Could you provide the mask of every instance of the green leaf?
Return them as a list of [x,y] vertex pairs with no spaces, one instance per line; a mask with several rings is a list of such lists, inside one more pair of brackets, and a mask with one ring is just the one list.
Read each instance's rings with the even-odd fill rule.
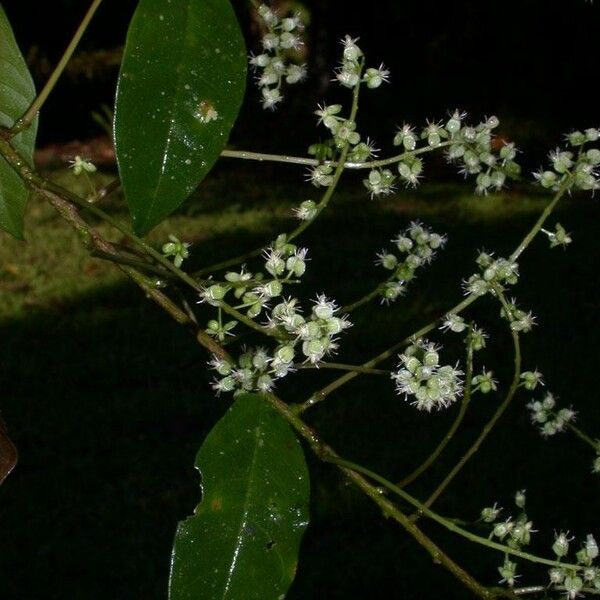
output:
[[176,600],[276,600],[283,598],[295,575],[299,545],[308,522],[309,476],[302,449],[290,426],[258,395],[248,394],[240,396],[222,419],[208,435],[197,456],[196,467],[201,471],[203,497],[193,516],[178,525],[173,552],[169,599]]
[[[1,5],[0,7],[0,127],[11,127],[26,111],[35,98],[35,88],[29,71],[17,44],[9,22]],[[23,239],[23,224],[25,208],[29,192],[18,174],[0,156],[0,227],[18,239]],[[37,117],[29,128],[12,139],[13,147],[32,165],[37,129]]]
[[209,171],[224,147],[243,100],[246,78],[246,50],[236,17],[228,0],[140,0],[129,29],[118,85],[115,110],[115,144],[121,179],[136,233],[146,233],[179,206],[192,192]]

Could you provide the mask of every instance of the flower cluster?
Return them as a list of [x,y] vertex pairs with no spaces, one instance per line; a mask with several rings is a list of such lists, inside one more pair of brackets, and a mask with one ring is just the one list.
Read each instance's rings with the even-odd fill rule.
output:
[[446,154],[449,162],[460,164],[460,172],[466,176],[476,176],[476,193],[481,194],[486,194],[490,191],[500,191],[504,186],[507,178],[518,178],[521,171],[520,166],[515,161],[517,151],[513,143],[504,143],[496,153],[493,146],[494,138],[493,131],[500,125],[497,117],[493,116],[481,122],[475,127],[467,125],[463,122],[467,114],[455,111],[447,122],[445,128],[449,135],[450,144]]
[[272,330],[280,342],[270,355],[263,347],[243,352],[236,366],[215,356],[210,364],[221,377],[214,380],[213,387],[216,392],[269,391],[273,388],[275,380],[284,377],[294,369],[294,360],[299,352],[307,363],[317,364],[327,355],[333,353],[337,348],[337,336],[351,325],[347,317],[337,315],[338,308],[334,302],[319,294],[308,317],[302,315],[297,299],[283,300],[274,306],[268,318],[267,327]]
[[567,424],[573,422],[576,417],[576,412],[571,408],[564,408],[557,410],[556,403],[556,399],[552,394],[548,392],[541,401],[535,400],[528,403],[527,406],[531,413],[531,419],[533,423],[540,426],[540,431],[544,437],[552,436],[565,430]]
[[[356,122],[341,115],[343,107],[339,104],[319,106],[315,113],[319,118],[319,123],[325,126],[331,133],[332,138],[324,143],[310,145],[309,152],[320,160],[332,159],[336,153],[348,147],[347,160],[361,162],[375,156],[377,151],[369,139],[361,143],[361,136],[356,130]],[[307,177],[310,182],[317,187],[329,187],[333,181],[333,166],[329,163],[321,163],[310,169]]]
[[381,86],[382,83],[389,81],[389,72],[382,63],[378,68],[367,68],[363,75],[362,71],[363,53],[357,44],[358,38],[353,38],[347,35],[341,42],[343,46],[343,52],[341,64],[335,73],[335,79],[343,86],[352,89],[360,82],[364,83],[369,89],[375,89]]
[[316,364],[323,359],[325,355],[333,353],[338,347],[336,340],[338,335],[351,326],[351,324],[346,315],[338,316],[338,308],[335,302],[329,299],[324,295],[318,295],[308,317],[303,317],[295,301],[287,301],[278,305],[273,309],[268,326],[291,340],[285,347],[293,356],[295,352],[295,345],[300,344],[302,354],[306,361]]
[[[378,151],[368,138],[363,142],[353,115],[348,117],[341,114],[343,108],[341,104],[324,105],[319,106],[315,113],[319,118],[318,122],[328,129],[332,137],[327,141],[309,146],[309,152],[320,161],[332,160],[337,153],[347,148],[346,162],[362,163],[376,156]],[[389,80],[389,71],[382,65],[377,68],[367,68],[363,73],[364,54],[357,44],[357,40],[347,36],[342,41],[343,49],[341,65],[335,72],[335,80],[345,87],[353,89],[362,84],[373,90]],[[333,177],[333,166],[329,163],[322,162],[309,170],[308,178],[316,187],[332,185]],[[388,188],[384,180],[379,182],[380,193],[373,190],[377,189],[376,175],[371,175],[373,185],[372,195],[391,192],[391,184]],[[380,176],[385,180],[385,173]]]
[[[570,561],[570,565],[560,565],[561,560],[568,559],[569,552],[574,538],[569,536],[568,532],[562,531],[555,534],[552,549],[557,564],[548,570],[550,588],[559,588],[566,593],[567,598],[574,599],[580,596],[584,587],[592,587],[600,590],[600,568],[594,564],[599,554],[597,542],[591,534],[587,535],[580,548],[576,553],[575,561]],[[520,490],[515,495],[514,499],[516,506],[522,511],[517,518],[510,517],[497,521],[502,510],[496,504],[481,511],[481,521],[490,524],[492,528],[490,537],[516,550],[521,550],[531,542],[531,534],[535,532],[532,521],[529,520],[525,512],[526,497],[525,490]],[[516,574],[517,564],[506,555],[503,563],[498,569],[502,579],[499,581],[513,587],[519,575]]]
[[542,187],[557,191],[562,188],[575,189],[586,191],[594,191],[600,187],[600,182],[598,168],[600,164],[600,149],[596,148],[586,149],[586,145],[600,141],[600,130],[596,128],[588,128],[584,132],[576,131],[566,135],[567,146],[571,149],[564,149],[558,148],[549,154],[551,168],[547,170],[541,169],[533,175]]
[[[519,490],[515,495],[514,500],[515,504],[521,511],[515,519],[511,515],[502,521],[496,521],[502,509],[496,508],[496,505],[490,508],[484,508],[481,512],[481,517],[483,521],[492,524],[492,531],[490,537],[495,538],[499,541],[516,550],[521,550],[531,542],[531,534],[536,532],[533,528],[533,522],[529,520],[525,511],[525,505],[526,501],[525,490]],[[498,570],[502,578],[500,582],[512,587],[519,576],[517,573],[517,564],[509,559],[508,554]]]
[[[376,156],[378,151],[370,140],[361,141],[361,136],[356,130],[356,122],[341,115],[342,106],[341,104],[319,106],[315,113],[319,118],[319,124],[323,124],[331,133],[332,138],[324,143],[310,145],[309,153],[321,160],[332,159],[335,153],[341,151],[348,145],[348,152],[346,160],[350,162],[363,162]],[[333,178],[333,166],[328,163],[322,163],[309,170],[308,177],[309,181],[317,187],[331,185]]]
[[423,339],[419,339],[410,344],[399,357],[401,361],[397,371],[392,372],[392,377],[395,381],[397,393],[405,395],[405,399],[414,397],[412,404],[419,410],[425,410],[429,412],[434,408],[440,409],[445,408],[457,400],[462,392],[463,386],[461,377],[463,373],[458,368],[448,365],[440,366],[439,347]]
[[226,272],[224,281],[202,289],[200,301],[219,308],[218,319],[209,320],[206,332],[222,341],[237,324],[237,319],[223,324],[221,317],[222,308],[229,293],[242,302],[233,308],[238,311],[245,310],[246,316],[254,320],[263,313],[266,321],[261,325],[269,336],[277,340],[279,344],[270,352],[264,348],[246,349],[236,364],[214,356],[211,364],[220,377],[215,380],[213,387],[217,392],[234,391],[270,391],[276,380],[286,375],[294,369],[294,362],[298,355],[305,361],[317,365],[326,356],[336,352],[338,335],[352,325],[346,315],[339,315],[338,305],[324,295],[318,295],[308,316],[303,315],[299,300],[293,297],[283,298],[284,285],[296,281],[303,276],[306,270],[307,250],[289,242],[284,233],[263,253],[265,271],[270,277],[263,272],[251,273],[242,268],[239,272]]
[[[566,593],[567,599],[574,599],[582,595],[585,586],[600,590],[600,569],[595,562],[599,554],[598,544],[592,534],[588,534],[576,554],[576,563],[578,568],[557,566],[550,569],[548,573],[551,587],[560,586]],[[569,536],[568,532],[560,532],[555,534],[552,550],[558,561],[568,557],[571,544],[575,538]]]
[[499,286],[503,290],[505,285],[513,285],[517,283],[519,274],[518,269],[518,264],[505,258],[501,258],[494,259],[493,255],[482,251],[477,258],[476,262],[481,272],[473,275],[464,283],[464,290],[467,295],[483,296],[489,292],[493,291],[494,287]]
[[246,271],[244,267],[238,272],[226,272],[224,283],[216,283],[201,290],[201,301],[218,307],[231,290],[236,299],[241,299],[241,304],[236,306],[236,310],[246,310],[246,315],[252,319],[258,317],[274,298],[280,297],[283,293],[284,284],[288,283],[292,278],[300,278],[306,272],[307,248],[299,248],[295,245],[287,242],[285,235],[281,235],[263,254],[265,271],[273,278],[266,278],[264,273],[259,272],[254,274]]
[[393,272],[388,281],[381,286],[381,300],[387,303],[394,301],[405,292],[407,284],[413,279],[418,268],[430,263],[434,257],[437,250],[443,247],[446,241],[446,237],[432,231],[421,223],[415,221],[410,223],[408,227],[392,240],[401,256],[400,258],[394,253],[383,250],[377,254],[376,264],[380,265],[385,269]]
[[167,257],[173,256],[173,263],[177,268],[181,267],[183,261],[189,257],[189,251],[190,243],[181,242],[174,234],[168,234],[169,241],[162,246],[162,252]]
[[341,104],[327,105],[319,106],[315,112],[319,119],[319,124],[323,124],[332,134],[335,147],[339,150],[343,149],[348,144],[354,146],[358,144],[361,138],[360,134],[356,130],[356,122],[339,115],[343,108]]
[[501,317],[507,319],[510,323],[510,328],[514,331],[525,333],[529,332],[536,323],[536,319],[530,310],[528,313],[517,307],[515,299],[511,299],[506,309],[503,306],[500,312]]
[[[365,183],[372,195],[384,195],[391,192],[398,177],[407,186],[417,187],[422,174],[424,165],[420,154],[439,148],[446,147],[446,156],[448,161],[459,165],[461,174],[476,176],[477,193],[486,194],[490,191],[502,189],[507,178],[517,178],[520,173],[520,166],[514,161],[517,151],[513,144],[505,144],[496,152],[493,146],[493,130],[499,126],[497,117],[491,117],[474,127],[466,125],[464,121],[466,114],[456,110],[445,123],[429,121],[421,131],[406,123],[399,128],[393,140],[394,145],[402,148],[403,154],[398,157],[396,176],[390,169],[373,169]],[[380,180],[384,181],[385,185],[379,184]]]
[[263,108],[273,109],[284,99],[281,90],[283,78],[287,84],[295,84],[306,78],[306,68],[304,64],[298,65],[287,61],[289,51],[298,50],[302,45],[301,33],[303,29],[303,24],[298,14],[281,19],[271,8],[262,3],[258,8],[258,13],[267,27],[267,31],[262,38],[263,52],[257,55],[250,55],[250,64],[257,72],[257,82],[261,91]]
[[270,366],[271,360],[263,347],[250,350],[246,350],[238,357],[236,365],[228,360],[214,356],[209,364],[221,377],[213,381],[213,388],[217,393],[237,391],[244,392],[259,391],[264,393],[272,391],[275,376]]
[[[491,507],[484,508],[481,512],[481,520],[492,525],[491,538],[496,538],[500,542],[514,549],[521,550],[531,542],[531,534],[535,532],[533,528],[533,523],[528,517],[525,511],[526,499],[525,490],[519,490],[514,497],[515,504],[521,511],[516,518],[509,516],[505,519],[500,521],[497,520],[502,510],[495,504]],[[514,585],[519,575],[516,574],[517,564],[509,559],[508,554],[498,570],[501,576],[500,583],[506,583],[510,588]]]

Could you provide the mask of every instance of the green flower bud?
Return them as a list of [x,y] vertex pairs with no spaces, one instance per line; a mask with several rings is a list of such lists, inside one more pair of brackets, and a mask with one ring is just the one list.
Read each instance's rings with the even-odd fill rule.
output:
[[429,367],[433,367],[438,365],[440,358],[438,352],[431,350],[424,354],[423,359],[423,364]]
[[489,117],[486,122],[486,127],[491,130],[496,128],[499,126],[500,122],[498,118],[499,117],[493,115],[493,116]]
[[406,370],[407,368],[411,373],[415,373],[422,365],[421,361],[416,358],[417,357],[411,356],[405,363]]
[[566,575],[564,582],[564,587],[568,598],[576,598],[583,587],[583,580],[577,575]]
[[267,368],[269,363],[269,357],[263,349],[258,349],[254,354],[252,358],[252,366],[256,369],[261,371]]
[[227,292],[227,288],[224,287],[218,284],[215,284],[206,289],[202,293],[202,297],[210,304],[216,305],[223,299]]
[[499,514],[502,509],[498,507],[495,503],[492,507],[487,507],[481,510],[481,518],[484,522],[489,523],[493,523],[497,518]]
[[539,385],[543,384],[542,379],[542,374],[537,371],[531,371],[523,372],[520,377],[523,381],[523,386],[528,390],[534,390]]
[[567,135],[568,143],[572,146],[580,146],[584,144],[587,140],[585,134],[580,131],[575,131]]
[[322,340],[318,339],[313,339],[304,342],[302,346],[302,350],[304,355],[312,362],[318,362],[324,356],[325,352],[325,346]]
[[271,376],[267,374],[261,374],[257,379],[257,384],[256,386],[259,392],[267,393],[271,391],[274,385],[274,382]]
[[556,535],[554,543],[552,546],[552,549],[556,556],[560,558],[564,557],[568,554],[569,548],[569,544],[570,540],[568,537],[568,533],[561,532],[560,534]]
[[280,346],[276,351],[274,356],[283,363],[289,364],[293,362],[295,355],[295,351],[293,346],[289,345]]
[[213,387],[218,392],[230,392],[234,390],[236,386],[236,380],[231,376],[227,376],[222,379],[216,382]]
[[511,161],[515,159],[517,152],[514,144],[512,143],[505,144],[500,150],[499,153],[500,158],[505,161]]
[[461,128],[462,120],[465,115],[460,113],[459,111],[455,111],[451,117],[446,124],[446,130],[452,135],[453,135],[459,132]]
[[249,307],[246,313],[249,318],[253,319],[259,316],[263,308],[263,302],[260,300],[256,301],[253,305]]
[[565,578],[565,574],[564,570],[558,567],[555,567],[549,570],[549,574],[550,582],[555,585],[559,585],[563,582]]
[[600,164],[600,150],[596,148],[595,148],[588,150],[585,155],[587,160],[593,165],[597,165]]

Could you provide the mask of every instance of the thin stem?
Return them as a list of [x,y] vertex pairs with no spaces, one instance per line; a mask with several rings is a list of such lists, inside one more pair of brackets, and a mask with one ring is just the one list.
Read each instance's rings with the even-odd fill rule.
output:
[[[291,408],[270,393],[265,396],[270,403],[300,434],[309,444],[311,448],[320,458],[329,462],[336,462],[343,474],[376,503],[385,515],[397,521],[422,546],[426,549],[435,561],[443,565],[469,589],[482,598],[489,599],[500,596],[514,598],[513,594],[506,590],[490,590],[484,587],[446,554],[412,522],[408,516],[403,513],[360,474],[360,467],[348,463],[344,466],[333,450],[321,441],[313,430],[305,424]],[[34,172],[20,160],[15,161],[18,156],[8,143],[0,139],[0,152],[31,189],[37,192],[50,202],[81,236],[86,244],[105,252],[115,252],[114,247],[104,239],[80,217],[76,207],[67,199],[48,189],[48,182]],[[129,266],[119,265],[121,269],[135,281],[149,295],[181,323],[190,325],[190,318],[158,290],[149,285],[145,277]],[[216,355],[229,360],[229,356],[225,350],[202,330],[197,330],[197,338],[200,344]],[[438,521],[442,519],[446,527],[451,530],[456,529],[462,531],[454,522],[436,516]],[[505,551],[526,558],[532,555],[501,547]],[[412,498],[398,487],[396,493],[407,498]],[[485,539],[486,545],[494,547],[494,542]],[[542,562],[545,560],[534,557],[534,562]],[[435,513],[426,508],[432,519]],[[470,536],[469,532],[464,532],[464,537]],[[395,487],[387,482],[391,490]]]
[[[380,295],[381,292],[385,285],[385,283],[380,283],[371,291],[352,303],[341,307],[340,312],[345,313],[349,313],[362,306],[368,303],[375,298]],[[386,281],[390,281],[394,279],[394,276],[392,276]]]
[[465,392],[460,405],[459,411],[450,428],[434,450],[413,472],[408,475],[397,484],[400,487],[404,487],[413,482],[425,472],[437,459],[451,440],[460,426],[463,420],[471,400],[473,369],[473,348],[467,336],[466,376],[465,377]]
[[92,250],[90,253],[93,257],[113,263],[131,266],[139,270],[151,272],[162,277],[172,277],[173,275],[161,268],[139,259],[133,258],[118,254],[109,253],[98,250]]
[[542,212],[540,216],[534,225],[514,251],[510,256],[509,260],[512,262],[516,261],[533,240],[542,228],[546,220],[550,215],[564,194],[570,183],[570,178],[568,178],[562,185],[556,193],[551,201]]
[[417,512],[436,522],[452,532],[470,541],[497,551],[524,559],[534,563],[555,567],[580,571],[584,569],[583,565],[570,564],[548,559],[499,543],[487,538],[476,535],[458,525],[453,521],[442,516],[430,509],[426,504],[422,503],[404,490],[378,474],[364,467],[337,457],[324,459],[364,475],[391,491],[416,508]]
[[93,0],[84,17],[77,29],[71,41],[67,47],[57,65],[44,86],[41,91],[23,115],[10,130],[10,137],[14,136],[28,128],[56,85],[93,17],[103,0]]
[[587,444],[591,446],[596,451],[600,452],[600,441],[594,440],[569,421],[566,425],[568,429],[569,429],[578,437]]
[[[198,292],[202,292],[202,284],[177,267],[169,260],[145,241],[134,234],[124,225],[98,207],[42,177],[27,166],[8,141],[0,138],[0,153],[29,186],[43,195],[51,194],[55,198],[61,199],[66,198],[68,202],[88,211],[111,225],[122,233],[169,272]],[[223,310],[251,328],[270,337],[278,337],[277,333],[261,326],[221,300],[219,304]],[[113,245],[95,245],[95,249],[102,251],[106,254],[119,255]],[[86,223],[82,220],[82,224],[80,230],[85,230]],[[121,264],[121,269],[128,269],[127,265]],[[188,321],[187,315],[181,312]]]
[[[511,262],[517,259],[533,240],[564,194],[568,186],[568,181],[557,192],[532,228],[520,243],[510,257]],[[411,339],[423,336],[436,327],[443,317],[442,316],[423,327],[369,361],[365,362],[363,366],[372,367],[389,358],[400,348],[409,343]],[[316,392],[302,406],[301,412],[325,399],[330,394],[356,377],[358,373],[349,373],[340,377],[327,386]],[[444,314],[459,314],[479,298],[471,295],[448,310]]]
[[[538,585],[540,586],[530,586],[519,588],[513,589],[513,593],[517,596],[524,596],[530,594],[539,593],[543,593],[548,591],[548,586]],[[585,587],[580,590],[580,593],[583,597],[583,594],[600,595],[600,589],[594,588]],[[557,586],[552,588],[553,590],[563,592],[568,590],[563,586]]]
[[258,332],[273,338],[280,339],[281,335],[277,332],[266,327],[261,326],[252,319],[243,314],[233,307],[222,301],[217,304],[222,310],[244,324],[248,327]]
[[[414,339],[424,336],[432,330],[443,320],[443,316],[419,329],[395,344],[380,354],[366,362],[362,366],[367,368],[371,368],[384,361],[390,358],[399,350],[410,343]],[[297,408],[299,414],[311,407],[321,402],[333,392],[359,375],[357,372],[350,372],[340,377],[314,394]],[[468,296],[444,314],[453,313],[457,314],[461,312],[476,300],[477,296]]]
[[[91,250],[96,250],[108,254],[117,254],[116,249],[83,220],[73,205],[51,191],[38,187],[30,181],[30,187],[47,199],[63,218],[69,222],[81,236],[86,246]],[[189,324],[189,319],[186,314],[158,289],[153,283],[131,266],[123,264],[116,265],[127,275],[143,290],[146,295],[152,299],[171,315],[179,324]]]
[[[333,175],[331,184],[328,186],[316,208],[316,212],[311,220],[302,221],[293,231],[288,234],[287,240],[291,241],[297,237],[307,229],[316,219],[327,206],[333,195],[344,171],[345,167],[345,161],[350,149],[348,142],[342,150]],[[264,248],[260,247],[231,259],[214,264],[195,272],[195,275],[204,275],[239,264],[245,261],[258,256],[263,252]],[[358,110],[358,105],[361,83],[359,78],[359,82],[353,87],[353,97],[349,120],[355,121]],[[243,153],[246,154],[253,154],[260,156],[255,153]],[[316,162],[315,165],[320,163]]]
[[490,600],[499,594],[495,591],[491,591],[484,587],[445,553],[428,537],[402,512],[391,501],[381,494],[378,488],[370,484],[353,465],[339,458],[333,449],[320,440],[316,432],[300,419],[291,407],[272,394],[266,394],[265,398],[290,424],[307,442],[312,450],[321,460],[335,464],[347,478],[378,505],[386,517],[391,518],[401,525],[432,557],[435,563],[441,564],[447,569],[469,589],[481,598]]
[[201,269],[194,272],[194,276],[202,276],[234,266],[261,255],[265,248],[261,247],[227,260],[222,261]]
[[97,202],[105,198],[111,194],[115,191],[120,188],[121,184],[120,179],[116,178],[111,182],[107,185],[99,190],[98,191],[97,196],[95,201]]
[[[478,450],[487,437],[510,404],[514,396],[519,385],[521,372],[521,361],[522,363],[519,333],[511,328],[511,336],[513,341],[514,359],[514,371],[512,381],[504,400],[499,406],[491,418],[486,424],[478,437],[472,445],[424,503],[424,506],[429,507],[436,501],[465,465]],[[502,292],[499,288],[495,288],[496,294],[501,303],[508,318],[510,318],[510,310],[507,302]],[[419,512],[414,517],[418,518]]]
[[83,175],[90,189],[91,193],[86,199],[90,203],[96,202],[98,199],[98,192],[93,182],[88,173],[84,169]]
[[130,231],[128,227],[113,217],[97,206],[51,182],[46,182],[45,186],[58,194],[63,196],[81,208],[87,210],[119,231],[148,255],[186,284],[196,291],[201,291],[202,287],[200,283],[185,272],[177,267],[167,258],[147,242]]
[[[327,166],[336,167],[340,165],[341,159],[337,161],[321,161],[313,158],[285,155],[255,152],[240,150],[223,150],[220,157],[263,162],[272,162],[314,167],[323,164]],[[445,141],[434,147],[424,147],[413,151],[409,151],[383,159],[365,161],[363,162],[343,162],[344,169],[358,170],[379,168],[397,163],[409,157],[423,154],[437,150],[459,142],[449,141]]]
[[347,371],[355,372],[363,374],[390,376],[390,371],[381,369],[373,369],[365,367],[361,365],[353,365],[340,363],[322,362],[315,363],[317,364],[303,363],[294,365],[294,368],[299,369],[329,369]]

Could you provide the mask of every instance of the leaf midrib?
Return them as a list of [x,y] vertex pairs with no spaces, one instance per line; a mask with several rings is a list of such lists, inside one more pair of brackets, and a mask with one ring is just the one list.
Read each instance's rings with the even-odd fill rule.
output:
[[234,569],[237,561],[237,557],[243,544],[243,540],[242,533],[246,525],[247,518],[249,511],[251,492],[254,486],[254,475],[259,445],[259,433],[263,424],[262,420],[265,406],[262,402],[259,406],[257,424],[254,429],[254,447],[249,472],[249,481],[244,499],[243,506],[242,517],[236,538],[236,542],[233,554],[234,558],[230,567],[223,592],[222,599],[226,600],[228,594],[230,589],[230,585],[233,578]]
[[[158,193],[166,168],[168,150],[172,142],[172,135],[175,120],[173,115],[177,98],[180,92],[181,78],[182,71],[180,68],[176,70],[176,84],[174,87],[174,93],[170,96],[169,117],[169,123],[166,141],[163,148],[161,169],[151,197],[146,213],[146,217],[143,222],[144,229],[147,227],[150,220],[150,215],[152,215],[158,198]],[[183,39],[186,40],[189,32],[190,12],[190,0],[187,0],[185,6],[185,22]],[[178,65],[181,65],[185,44],[181,44],[179,48],[178,61]]]

